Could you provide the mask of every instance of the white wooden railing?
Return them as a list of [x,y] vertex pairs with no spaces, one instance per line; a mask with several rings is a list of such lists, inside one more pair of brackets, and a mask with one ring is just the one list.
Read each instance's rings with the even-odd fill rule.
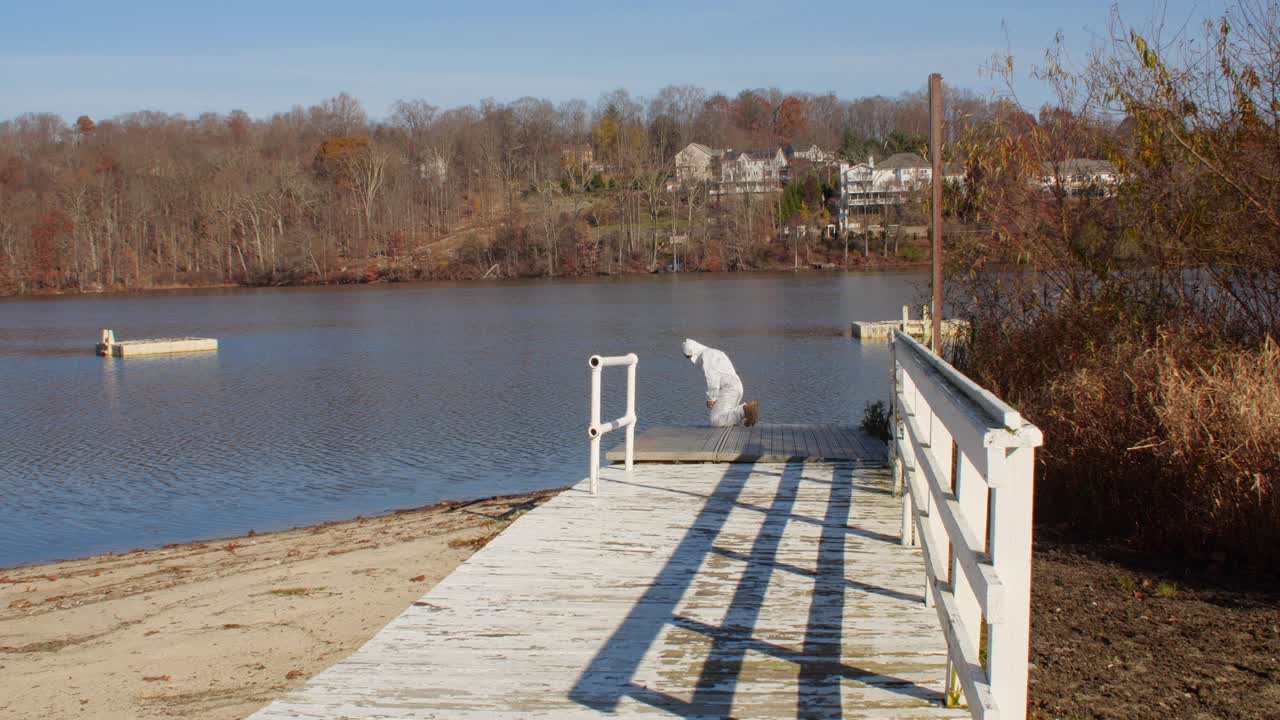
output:
[[[926,575],[925,602],[936,607],[948,645],[947,704],[966,702],[974,719],[1022,720],[1026,715],[1028,669],[1034,452],[1042,443],[1041,430],[1024,420],[1019,413],[901,331],[894,332],[892,345],[894,384],[894,442],[891,450],[896,481],[903,498],[902,543],[922,546]],[[985,640],[985,663],[980,654]]]
[[[635,406],[635,383],[638,358],[633,352],[623,356],[606,356],[594,355],[588,360],[591,371],[591,413],[588,434],[590,441],[590,491],[593,496],[598,492],[599,461],[601,437],[609,432],[621,428],[625,428],[625,468],[629,471],[633,468],[634,452],[634,433],[636,421]],[[626,412],[624,416],[608,423],[601,424],[601,389],[603,368],[612,366],[627,366],[627,391]]]

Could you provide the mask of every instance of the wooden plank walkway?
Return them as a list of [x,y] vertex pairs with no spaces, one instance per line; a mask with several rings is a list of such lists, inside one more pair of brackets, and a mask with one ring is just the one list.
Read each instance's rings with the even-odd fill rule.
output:
[[[885,445],[859,429],[849,426],[822,424],[765,424],[752,427],[653,427],[636,434],[634,458],[637,462],[757,462],[846,461],[884,462],[886,458]],[[624,449],[620,446],[606,452],[606,459],[612,462],[624,461]]]
[[960,718],[966,711],[940,707],[946,649],[934,611],[921,602],[924,576],[920,551],[899,545],[894,535],[901,515],[889,473],[882,465],[796,464],[640,465],[630,474],[616,466],[603,469],[599,496],[590,496],[584,481],[519,519],[352,655],[253,716],[257,720],[312,718],[536,718],[663,717],[704,718]]

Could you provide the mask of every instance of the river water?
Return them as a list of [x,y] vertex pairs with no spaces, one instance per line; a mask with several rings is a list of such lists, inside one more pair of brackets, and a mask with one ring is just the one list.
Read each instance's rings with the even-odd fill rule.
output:
[[[427,504],[571,484],[586,473],[590,354],[638,353],[637,411],[640,429],[654,424],[705,425],[700,373],[679,352],[682,339],[690,336],[731,355],[750,397],[761,399],[763,422],[857,422],[866,400],[887,398],[888,350],[884,344],[858,344],[842,334],[851,319],[890,319],[924,296],[925,274],[805,274],[652,275],[604,280],[245,290],[7,300],[0,307],[0,567],[288,527]],[[218,353],[103,360],[91,350],[105,326],[122,339],[187,335],[219,338]],[[622,415],[626,373],[605,371],[606,419]],[[622,440],[619,434],[606,437],[606,448]]]

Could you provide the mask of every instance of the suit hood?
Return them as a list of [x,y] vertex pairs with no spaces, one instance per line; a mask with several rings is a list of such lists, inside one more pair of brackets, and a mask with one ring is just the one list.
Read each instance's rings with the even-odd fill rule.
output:
[[683,345],[683,352],[685,356],[689,358],[692,362],[696,364],[702,354],[707,348],[703,345],[691,339],[685,339]]

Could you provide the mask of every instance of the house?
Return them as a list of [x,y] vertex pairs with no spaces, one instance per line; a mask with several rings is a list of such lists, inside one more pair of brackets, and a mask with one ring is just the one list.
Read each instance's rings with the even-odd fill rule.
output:
[[590,145],[568,145],[560,148],[560,161],[561,169],[574,177],[585,178],[591,174],[604,172],[605,169],[603,165],[595,161],[593,149]]
[[[896,153],[878,163],[870,156],[865,163],[839,163],[840,189],[840,201],[838,207],[838,223],[841,231],[848,231],[853,223],[852,216],[872,212],[884,206],[904,204],[913,193],[926,186],[932,178],[931,163],[915,153]],[[952,179],[949,171],[946,178]]]
[[798,149],[788,143],[783,149],[784,154],[789,163],[796,161],[806,161],[815,164],[829,164],[835,162],[835,153],[820,149],[817,145],[812,145],[807,149]]
[[430,156],[418,163],[418,173],[420,178],[437,182],[443,182],[447,179],[449,167],[447,160],[436,151],[432,150]]
[[787,165],[787,159],[782,149],[748,150],[718,149],[698,143],[691,143],[676,154],[674,161],[675,169],[675,181],[669,189],[674,189],[676,184],[709,183],[711,194],[728,194],[748,192],[767,192],[780,190]]
[[893,190],[900,191],[908,191],[916,189],[930,181],[932,176],[930,163],[924,158],[914,153],[895,153],[874,166],[873,171],[873,189],[881,192]]
[[717,184],[712,190],[713,194],[728,194],[750,192],[768,192],[780,190],[784,172],[787,166],[786,157],[780,148],[769,150],[725,150],[719,158]]
[[1119,181],[1119,176],[1114,166],[1108,160],[1072,158],[1060,161],[1043,163],[1040,180],[1041,186],[1047,190],[1060,188],[1069,196],[1108,196],[1114,193]]
[[688,183],[707,182],[713,180],[713,164],[724,152],[698,143],[691,143],[675,155],[675,174],[677,183]]

